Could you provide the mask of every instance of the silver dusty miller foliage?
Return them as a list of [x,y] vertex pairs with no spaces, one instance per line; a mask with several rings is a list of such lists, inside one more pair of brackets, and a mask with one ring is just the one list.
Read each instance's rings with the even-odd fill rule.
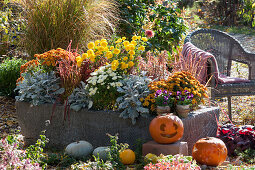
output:
[[22,76],[24,77],[23,81],[19,83],[15,90],[18,90],[19,95],[15,97],[16,101],[20,101],[29,102],[36,106],[37,105],[39,105],[47,103],[53,103],[56,101],[57,97],[64,92],[64,88],[60,88],[60,78],[57,78],[54,71],[48,72],[44,72],[40,70],[32,74],[27,72],[23,73]]
[[120,117],[125,118],[123,119],[129,118],[131,119],[133,124],[137,123],[136,122],[136,118],[140,116],[147,117],[149,116],[149,109],[144,107],[143,106],[139,99],[148,95],[150,91],[149,90],[148,85],[151,81],[152,80],[144,76],[129,75],[129,76],[122,80],[121,82],[123,85],[122,87],[118,87],[117,90],[118,92],[124,94],[120,97],[118,97],[116,101],[118,105],[118,109],[123,112],[121,112]]
[[85,87],[86,85],[82,80],[81,83],[81,87],[78,87],[74,89],[72,94],[68,97],[68,101],[70,105],[70,108],[76,111],[78,111],[82,109],[82,108],[86,108],[90,109],[92,107],[93,103],[91,99],[89,98],[89,94]]

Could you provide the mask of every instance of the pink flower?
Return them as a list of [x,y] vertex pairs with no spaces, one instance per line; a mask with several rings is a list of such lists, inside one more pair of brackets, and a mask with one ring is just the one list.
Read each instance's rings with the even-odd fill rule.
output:
[[154,37],[154,32],[151,30],[147,30],[146,29],[145,34],[148,38],[150,38]]

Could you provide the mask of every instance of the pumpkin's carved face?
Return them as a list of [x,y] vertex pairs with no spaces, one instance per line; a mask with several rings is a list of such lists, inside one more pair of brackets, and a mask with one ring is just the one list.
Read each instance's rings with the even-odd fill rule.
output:
[[161,143],[173,143],[177,141],[183,136],[183,132],[184,130],[182,121],[176,116],[169,115],[165,115],[163,116],[159,116],[153,119],[150,124],[149,130],[152,137],[156,142]]
[[[162,137],[171,138],[175,137],[177,135],[178,125],[175,123],[172,124],[172,127],[169,123],[165,122],[167,123],[162,123],[160,126],[161,133],[160,134]],[[172,134],[167,133],[169,132]]]

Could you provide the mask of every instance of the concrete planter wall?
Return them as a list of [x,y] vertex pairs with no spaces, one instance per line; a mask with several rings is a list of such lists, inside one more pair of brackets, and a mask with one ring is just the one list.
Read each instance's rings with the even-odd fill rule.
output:
[[[84,109],[78,112],[70,110],[70,121],[68,121],[68,115],[66,121],[64,121],[64,106],[57,106],[53,115],[53,118],[50,125],[46,126],[45,121],[51,118],[53,105],[47,104],[40,106],[32,106],[31,104],[23,102],[16,102],[16,106],[18,119],[21,128],[21,132],[25,137],[25,145],[33,144],[39,137],[42,130],[46,130],[46,136],[51,140],[46,146],[50,148],[52,147],[56,149],[64,149],[70,142],[81,140],[85,140],[91,143],[94,147],[110,145],[109,138],[106,133],[113,135],[117,133],[119,134],[119,143],[128,143],[132,149],[138,137],[142,139],[146,142],[153,139],[150,136],[148,128],[151,120],[155,117],[143,118],[138,119],[136,124],[134,126],[129,119],[121,119],[118,112],[108,111],[93,111]],[[189,153],[190,155],[194,143],[199,139],[203,137],[216,135],[217,127],[216,117],[219,118],[219,109],[216,107],[212,107],[203,109],[192,112],[186,119],[182,119],[184,124],[184,137],[180,140],[188,142]]]

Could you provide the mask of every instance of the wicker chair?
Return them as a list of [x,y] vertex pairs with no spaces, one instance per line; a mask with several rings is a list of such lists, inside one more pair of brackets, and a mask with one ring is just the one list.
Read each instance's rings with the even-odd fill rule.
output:
[[[211,97],[213,100],[217,97],[228,97],[228,107],[229,117],[232,121],[231,108],[231,96],[242,96],[255,95],[255,54],[250,52],[246,51],[238,41],[234,38],[226,33],[217,30],[207,29],[201,29],[193,32],[188,35],[185,40],[185,43],[189,42],[196,47],[202,50],[210,53],[213,55],[217,62],[216,66],[212,64],[212,60],[208,61],[210,65],[208,73],[214,73],[217,71],[227,76],[231,76],[231,69],[232,61],[243,63],[248,65],[249,71],[249,78],[250,82],[240,83],[235,82],[231,83],[218,83],[214,76],[212,76],[211,84]],[[218,63],[218,68],[219,69],[215,68]]]

